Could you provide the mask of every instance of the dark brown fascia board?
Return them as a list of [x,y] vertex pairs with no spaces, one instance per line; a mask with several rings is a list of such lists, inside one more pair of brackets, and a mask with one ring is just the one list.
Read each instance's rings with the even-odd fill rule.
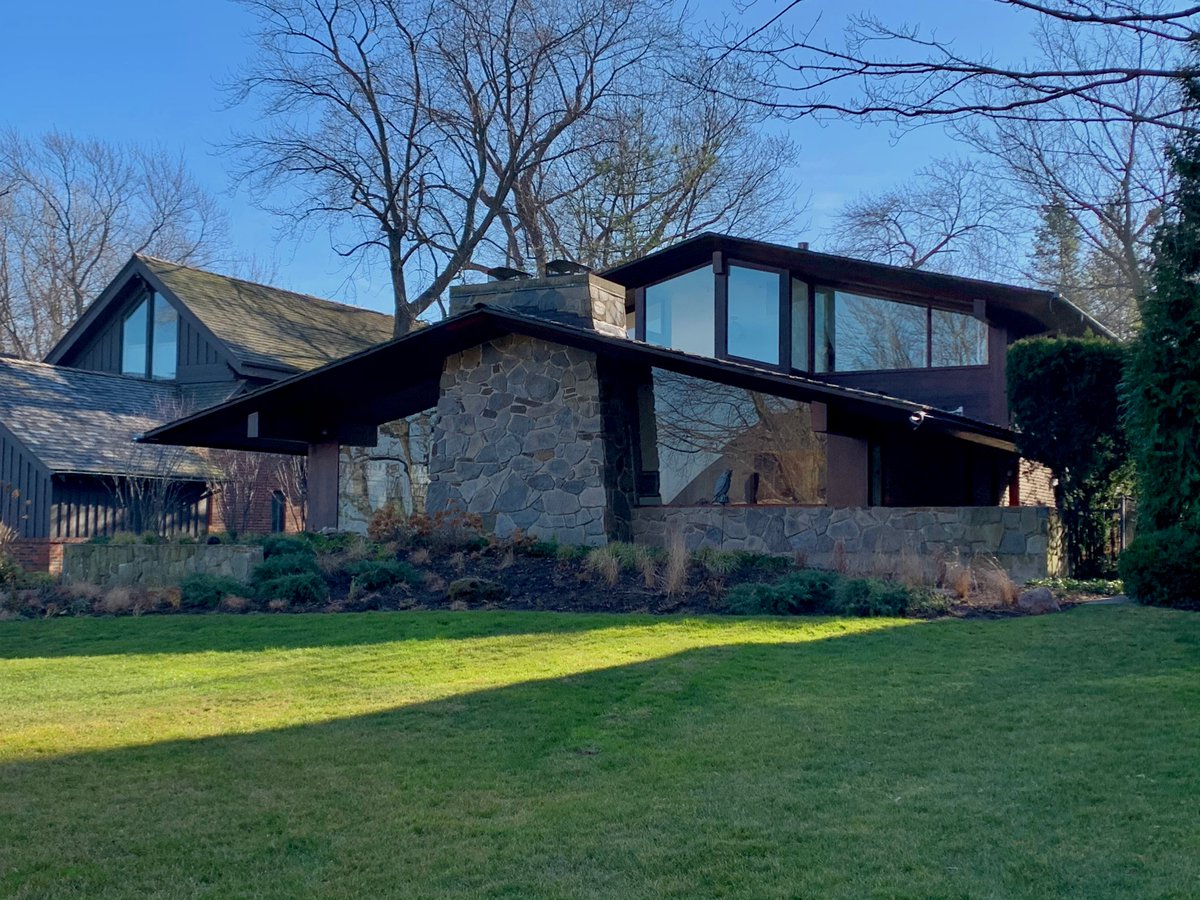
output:
[[1047,331],[1072,327],[1110,338],[1115,337],[1106,327],[1061,296],[1050,291],[895,266],[762,241],[706,232],[633,261],[601,272],[601,276],[627,287],[641,287],[710,262],[714,252],[721,252],[724,257],[794,269],[829,287],[877,289],[913,299],[983,300],[1001,304],[1004,310],[1018,316],[1025,316]]
[[[134,254],[118,274],[43,360],[50,364],[56,364],[79,342],[86,338],[92,330],[104,317],[134,276],[138,276],[158,292],[168,297],[180,315],[184,318],[219,350],[225,363],[239,375],[245,374],[243,370],[248,368],[235,358],[226,345],[191,311],[186,302],[160,280],[138,255]],[[290,375],[294,369],[276,374],[276,377]]]
[[140,261],[135,253],[118,273],[49,352],[42,361],[49,364],[57,364],[76,343],[83,339],[127,285],[133,275],[138,273]]
[[[656,365],[683,374],[753,390],[760,390],[795,399],[848,405],[874,419],[901,424],[919,412],[922,426],[962,439],[1013,452],[1013,436],[1010,430],[915,402],[762,369],[748,365],[701,357],[490,307],[472,309],[421,330],[375,346],[322,367],[262,388],[147,432],[140,440],[150,443],[194,443],[197,427],[238,426],[251,413],[263,411],[273,398],[285,398],[314,380],[336,379],[340,374],[357,383],[353,370],[366,367],[373,356],[390,354],[399,348],[414,348],[430,343],[436,348],[430,358],[441,358],[502,334],[515,332],[645,365]],[[240,443],[242,450],[255,445]],[[282,407],[292,408],[284,399]]]

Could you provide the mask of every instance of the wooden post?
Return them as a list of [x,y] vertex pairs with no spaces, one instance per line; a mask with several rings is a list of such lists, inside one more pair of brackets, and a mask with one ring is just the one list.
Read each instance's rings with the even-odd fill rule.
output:
[[308,511],[306,523],[306,530],[316,532],[326,528],[336,529],[338,525],[338,502],[340,446],[336,441],[309,445],[308,459],[307,490]]

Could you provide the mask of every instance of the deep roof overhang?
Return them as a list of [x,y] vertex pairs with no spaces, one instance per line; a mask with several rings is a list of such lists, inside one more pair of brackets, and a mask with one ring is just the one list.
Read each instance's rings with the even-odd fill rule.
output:
[[1020,336],[1049,332],[1071,335],[1095,334],[1114,337],[1106,327],[1054,292],[888,265],[766,242],[712,233],[705,233],[600,273],[603,277],[629,288],[646,286],[710,262],[718,252],[726,259],[740,260],[789,270],[807,280],[822,286],[845,289],[874,290],[888,296],[956,305],[984,301],[988,320],[1011,327]]
[[446,357],[508,334],[519,334],[589,351],[620,364],[658,368],[722,384],[807,402],[823,402],[841,413],[894,425],[905,425],[917,414],[922,428],[1007,451],[1015,450],[1010,430],[918,403],[734,362],[702,357],[492,307],[480,307],[319,368],[293,377],[152,430],[142,437],[144,442],[300,454],[316,443],[372,444],[377,425],[435,407]]

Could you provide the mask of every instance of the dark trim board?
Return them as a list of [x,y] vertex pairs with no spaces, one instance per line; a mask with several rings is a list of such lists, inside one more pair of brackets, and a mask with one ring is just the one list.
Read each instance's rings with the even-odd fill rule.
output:
[[[150,431],[141,440],[158,443],[295,453],[306,452],[307,445],[349,438],[381,423],[425,410],[436,404],[443,364],[448,356],[508,334],[520,334],[592,352],[620,363],[660,368],[714,382],[808,402],[822,402],[837,407],[842,414],[888,424],[906,423],[916,419],[921,427],[963,440],[1013,452],[1013,434],[1007,429],[920,403],[730,361],[698,356],[491,307],[481,307],[465,313]],[[249,437],[248,423],[250,414],[257,413],[257,437]]]
[[789,270],[798,277],[821,286],[844,289],[871,289],[893,299],[949,304],[947,309],[984,300],[990,320],[1004,325],[1021,334],[1056,332],[1079,335],[1087,332],[1113,337],[1104,326],[1065,299],[1052,292],[875,263],[793,247],[711,233],[705,233],[599,274],[630,289],[654,283],[710,262],[717,255]]

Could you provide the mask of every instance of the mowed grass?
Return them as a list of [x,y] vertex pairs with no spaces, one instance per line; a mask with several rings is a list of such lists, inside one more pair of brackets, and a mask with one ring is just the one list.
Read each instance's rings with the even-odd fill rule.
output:
[[666,896],[1140,897],[1200,895],[1200,615],[1132,607],[1102,607],[1031,619],[918,623],[881,620],[684,619],[509,613],[411,613],[0,622],[0,896],[324,897],[355,896],[653,897]]

